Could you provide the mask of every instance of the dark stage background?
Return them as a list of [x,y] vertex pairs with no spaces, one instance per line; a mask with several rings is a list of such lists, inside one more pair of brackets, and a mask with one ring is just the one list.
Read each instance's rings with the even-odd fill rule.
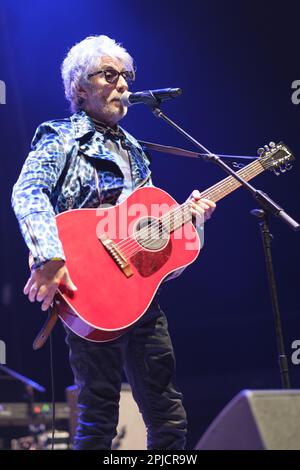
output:
[[[255,155],[258,148],[272,140],[286,142],[300,160],[299,122],[300,106],[292,103],[292,82],[300,78],[299,55],[299,12],[296,2],[271,2],[191,1],[164,1],[141,2],[133,0],[107,2],[102,0],[40,1],[2,0],[0,8],[0,78],[6,85],[6,104],[0,104],[1,162],[0,234],[1,248],[0,298],[0,339],[7,343],[7,365],[47,387],[46,399],[50,399],[49,347],[33,353],[31,344],[44,319],[38,305],[31,305],[23,295],[22,290],[28,275],[27,251],[10,205],[10,194],[28,151],[35,128],[44,120],[68,116],[69,112],[60,77],[60,65],[68,49],[88,35],[106,34],[123,43],[135,59],[138,69],[134,90],[174,86],[183,88],[182,97],[164,104],[163,109],[211,150],[222,153]],[[256,222],[249,212],[256,205],[249,194],[240,189],[220,202],[214,216],[206,225],[205,246],[199,258],[180,278],[165,285],[161,294],[161,304],[167,314],[177,356],[178,380],[184,394],[189,420],[188,448],[192,448],[209,423],[232,397],[242,389],[269,389],[281,387],[277,358],[275,334],[259,230]],[[291,363],[292,341],[300,339],[299,318],[299,280],[300,270],[299,235],[274,218],[270,223],[274,237],[273,249],[285,341],[293,388],[300,388],[300,367]],[[226,176],[219,169],[204,161],[154,154],[152,168],[155,184],[171,193],[181,203],[194,188],[205,189]],[[164,123],[156,119],[144,106],[130,108],[123,124],[136,137],[193,149],[187,142]],[[267,172],[252,182],[266,191],[294,217],[300,221],[299,194],[300,163],[296,161],[293,170],[279,177]],[[61,325],[55,329],[54,349],[56,400],[64,400],[64,388],[73,382]]]

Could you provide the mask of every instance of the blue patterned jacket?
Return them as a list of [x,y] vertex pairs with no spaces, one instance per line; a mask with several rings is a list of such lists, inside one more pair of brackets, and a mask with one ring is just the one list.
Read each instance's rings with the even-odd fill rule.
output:
[[[12,204],[26,243],[34,258],[35,267],[49,259],[58,258],[66,259],[59,239],[54,215],[69,209],[88,207],[97,207],[101,204],[115,204],[123,189],[123,183],[124,177],[113,156],[104,146],[104,136],[96,132],[93,122],[83,110],[66,119],[47,121],[39,126],[33,138],[31,150],[25,162],[18,180],[14,186],[12,196]],[[152,185],[148,159],[139,143],[131,135],[122,129],[126,138],[126,143],[129,147],[129,156],[131,163],[133,187]]]

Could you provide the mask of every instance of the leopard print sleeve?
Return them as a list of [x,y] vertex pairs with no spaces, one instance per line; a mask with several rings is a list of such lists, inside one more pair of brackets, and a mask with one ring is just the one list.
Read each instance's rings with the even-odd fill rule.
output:
[[49,124],[43,123],[37,130],[33,139],[31,150],[24,164],[19,177],[13,188],[12,197],[12,205],[20,226],[23,237],[34,259],[34,265],[37,267],[47,260],[54,258],[66,259],[58,235],[54,211],[50,201],[50,197],[66,163],[66,152],[64,146],[64,141],[58,130]]

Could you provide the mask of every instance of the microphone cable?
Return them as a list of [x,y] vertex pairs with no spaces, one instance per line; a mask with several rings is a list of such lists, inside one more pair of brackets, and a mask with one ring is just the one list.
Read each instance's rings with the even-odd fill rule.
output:
[[52,405],[52,409],[51,426],[52,430],[51,437],[51,450],[54,450],[55,429],[55,393],[54,372],[53,350],[52,334],[52,332],[49,337],[50,362],[50,375],[51,387],[51,391],[52,399],[51,397]]

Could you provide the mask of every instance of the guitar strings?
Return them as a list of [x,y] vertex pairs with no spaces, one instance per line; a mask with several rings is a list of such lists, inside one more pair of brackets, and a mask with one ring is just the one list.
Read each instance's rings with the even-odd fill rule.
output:
[[[231,176],[230,176],[201,193],[202,197],[206,197],[209,196],[211,200],[217,201],[234,190],[241,186],[240,182]],[[271,167],[274,163],[265,164],[264,168],[258,160],[257,160],[246,167],[241,169],[237,173],[243,176],[248,181],[266,169]],[[173,211],[171,211],[157,220],[155,220],[153,225],[160,226],[154,230],[153,234],[161,233],[161,222],[164,217],[171,217],[175,218],[178,212],[185,215],[185,211],[186,207],[184,207],[185,203]],[[136,247],[132,252],[128,252],[127,256],[131,256],[135,253],[144,249],[136,239],[131,235],[132,241],[131,245]],[[145,240],[146,243],[150,240],[147,248],[149,248],[156,243],[156,237],[153,242],[151,237]],[[175,230],[190,220],[186,220],[173,230]],[[149,224],[144,230],[149,231]],[[140,234],[144,229],[138,232]],[[187,202],[189,209],[190,209],[188,201]],[[225,188],[227,192],[224,192]],[[223,186],[223,191],[221,189]],[[213,194],[217,192],[217,194]],[[120,244],[122,244],[121,240]]]
[[[230,176],[229,177],[218,183],[202,193],[202,197],[205,197],[209,195],[210,199],[216,201],[225,196],[224,191],[225,189],[229,193],[241,185],[241,184]],[[115,245],[122,248],[124,256],[125,254],[124,249],[127,250],[131,244],[134,249],[134,252],[126,251],[126,256],[132,256],[133,253],[143,249],[134,236],[130,236]],[[174,210],[169,212],[154,222],[156,226],[166,220],[164,219],[176,218],[179,213],[184,213],[186,207],[190,207],[190,202],[186,201],[183,205],[181,205]],[[259,168],[254,168],[258,162],[257,161],[238,171],[243,174],[245,178],[250,179],[261,171],[263,171],[263,167],[259,164]],[[149,232],[149,225],[145,228],[142,229],[137,233],[141,236]],[[160,228],[152,231],[152,236],[159,233]],[[145,240],[146,243],[149,239],[151,242],[151,237]],[[139,249],[135,248],[139,247]]]
[[[151,236],[144,240],[144,244],[150,241],[149,246],[155,244],[156,240],[151,242],[152,238],[160,233],[161,233],[163,227],[173,219],[175,221],[178,214],[183,214],[182,220],[186,215],[186,209],[188,208],[190,213],[190,201],[186,201],[185,203],[156,220],[140,230],[137,235],[140,237],[146,235],[149,231],[152,225],[157,228],[151,230]],[[231,175],[220,182],[217,183],[210,188],[201,193],[202,198],[208,197],[212,200],[216,201],[220,199],[230,192],[241,186],[241,183],[235,180]],[[138,241],[137,241],[135,236],[131,235],[116,244],[117,247],[122,249],[122,253],[125,257],[125,251],[127,257],[143,249]],[[241,174],[246,178],[250,179],[260,172],[264,170],[261,164],[257,161],[253,162],[245,168],[243,168],[236,173]],[[133,251],[129,250],[132,246]],[[188,222],[186,221],[182,223]]]
[[[219,199],[224,196],[224,189],[230,190],[226,192],[228,193],[232,191],[242,184],[235,180],[230,176],[223,181],[216,184],[212,187],[202,193],[202,197],[209,195],[210,199],[217,201]],[[119,246],[124,246],[123,250],[129,248],[130,243],[134,242],[132,248],[134,248],[133,252],[127,251],[126,255],[132,256],[133,253],[143,249],[134,237],[130,236],[132,237],[128,237],[117,244]],[[261,171],[263,171],[263,167],[260,164],[258,169],[253,167],[257,162],[257,161],[240,170],[240,175],[242,172],[247,179],[251,179],[256,174]],[[178,213],[184,213],[186,207],[184,207],[187,202],[175,209],[164,216],[154,222],[156,226],[166,218],[170,219],[173,216],[174,220]],[[139,235],[149,232],[149,224],[147,227],[139,231]],[[145,240],[145,242],[150,241],[149,246],[155,244],[155,240],[152,244],[151,242],[151,237]],[[158,234],[161,229],[153,230],[152,235]],[[131,238],[131,242],[122,243]],[[250,165],[252,166],[250,169]],[[223,190],[221,189],[223,186]],[[139,247],[139,249],[135,248]],[[188,205],[189,208],[189,202]]]

